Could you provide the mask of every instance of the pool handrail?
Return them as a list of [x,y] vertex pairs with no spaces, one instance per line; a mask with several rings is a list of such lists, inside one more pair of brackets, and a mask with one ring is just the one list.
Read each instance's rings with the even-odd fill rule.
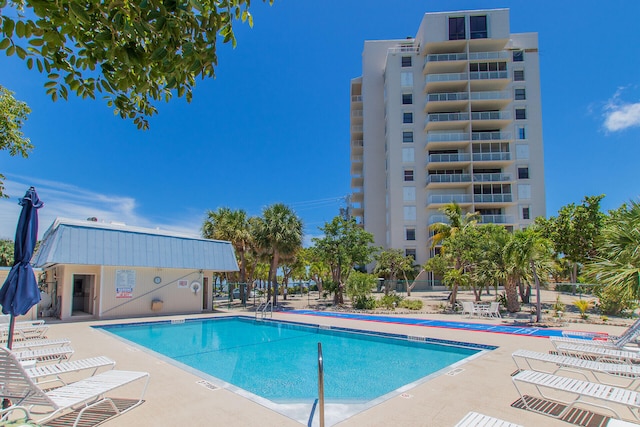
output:
[[319,426],[324,427],[324,374],[323,361],[322,346],[321,342],[318,342],[318,390],[319,412]]

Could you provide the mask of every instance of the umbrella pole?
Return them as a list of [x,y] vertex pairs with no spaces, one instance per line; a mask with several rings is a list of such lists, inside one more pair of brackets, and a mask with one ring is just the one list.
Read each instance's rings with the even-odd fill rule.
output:
[[10,317],[9,332],[7,342],[7,347],[10,351],[12,349],[12,345],[14,332],[15,322],[15,315],[11,313]]

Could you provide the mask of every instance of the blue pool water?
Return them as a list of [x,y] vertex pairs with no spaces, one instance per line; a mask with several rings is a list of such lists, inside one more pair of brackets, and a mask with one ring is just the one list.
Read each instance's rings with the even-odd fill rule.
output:
[[489,347],[446,345],[408,340],[406,336],[380,336],[358,333],[340,328],[328,329],[286,322],[262,321],[239,317],[188,320],[183,323],[162,322],[105,326],[101,327],[109,332],[244,390],[278,403],[312,401],[317,397],[317,344],[321,341],[324,357],[325,399],[330,402],[363,402],[377,398],[471,356]]

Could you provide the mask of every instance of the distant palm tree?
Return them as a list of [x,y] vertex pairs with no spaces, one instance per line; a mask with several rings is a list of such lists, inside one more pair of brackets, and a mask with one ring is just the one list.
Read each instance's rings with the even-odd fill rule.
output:
[[[256,226],[256,239],[260,247],[267,251],[270,257],[270,264],[268,285],[270,293],[272,284],[276,284],[277,270],[282,256],[288,256],[292,254],[302,246],[303,230],[303,224],[301,219],[288,206],[279,203],[269,206],[263,210],[262,217],[258,218]],[[275,306],[277,303],[277,295],[274,292],[273,302]]]

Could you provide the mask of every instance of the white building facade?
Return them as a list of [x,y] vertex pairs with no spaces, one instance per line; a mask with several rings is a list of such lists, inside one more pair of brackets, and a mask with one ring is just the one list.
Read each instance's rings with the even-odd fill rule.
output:
[[457,202],[464,212],[479,212],[482,223],[497,223],[511,229],[521,229],[532,223],[535,217],[545,215],[545,196],[540,83],[537,33],[510,34],[509,9],[425,13],[415,39],[364,41],[362,76],[351,80],[351,161],[352,213],[366,230],[374,234],[375,244],[387,248],[402,249],[421,265],[433,254],[428,227],[433,223],[446,221],[439,208],[451,202]]

